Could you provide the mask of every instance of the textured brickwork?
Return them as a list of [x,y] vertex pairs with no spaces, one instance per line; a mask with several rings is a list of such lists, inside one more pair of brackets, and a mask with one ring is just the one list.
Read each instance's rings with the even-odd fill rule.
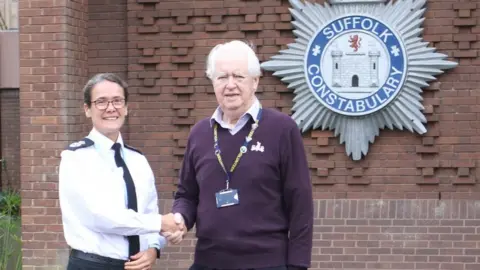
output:
[[102,72],[115,72],[123,78],[127,78],[128,61],[127,34],[127,0],[118,0],[114,1],[108,0],[97,0],[95,1],[89,1],[88,10],[88,70],[89,76]]
[[80,137],[82,119],[80,113],[81,96],[79,90],[85,81],[87,74],[86,0],[74,0],[42,1],[26,0],[20,2],[19,12],[20,16],[20,111],[21,168],[22,210],[23,269],[52,269],[65,258],[60,251],[65,249],[58,201],[58,172],[59,154],[69,143]]
[[[128,72],[127,23],[127,0],[98,0],[89,2],[88,7],[88,73],[90,77],[98,73],[112,72],[118,74],[122,79],[127,80]],[[92,126],[89,119],[83,126],[83,136],[87,135]],[[129,131],[128,128],[128,118],[122,130],[124,135],[124,139],[128,140]]]
[[[206,55],[212,46],[224,40],[239,39],[251,41],[263,62],[294,41],[288,0],[181,1],[177,0],[110,0],[86,1],[44,1],[20,0],[21,64],[21,177],[23,201],[24,259],[25,269],[55,269],[52,265],[65,263],[65,245],[61,230],[57,196],[57,171],[59,152],[67,143],[84,135],[90,126],[82,115],[80,89],[88,76],[98,72],[114,71],[127,79],[132,93],[125,135],[129,143],[139,148],[147,155],[156,176],[163,212],[170,211],[170,199],[174,190],[188,134],[194,123],[212,113],[216,103],[211,84],[204,75]],[[423,94],[428,132],[422,136],[404,131],[382,130],[363,161],[353,162],[345,154],[345,146],[329,131],[309,131],[303,134],[315,193],[316,219],[313,259],[314,269],[477,269],[479,263],[478,214],[479,184],[478,155],[480,148],[479,126],[478,122],[480,95],[478,88],[478,28],[479,4],[475,1],[466,2],[429,0],[424,25],[424,38],[443,53],[459,63],[458,67],[441,75]],[[258,95],[263,105],[291,114],[293,92],[268,72],[261,80]],[[156,269],[186,269],[191,263],[195,241],[192,232],[180,246],[168,247]]]
[[1,183],[0,190],[8,188],[12,188],[16,190],[20,189],[20,161],[20,135],[18,122],[19,122],[19,89],[0,89],[0,115],[1,125],[0,129],[1,133],[0,143],[2,151],[1,158],[5,160],[1,169]]
[[[406,200],[332,199],[332,200],[315,200],[314,247],[312,253],[312,269],[324,270],[341,269],[379,269],[383,270],[398,269],[452,270],[456,269],[477,270],[480,262],[480,237],[478,236],[480,223],[480,202],[470,200]],[[194,259],[192,253],[196,239],[192,230],[180,245],[167,247],[155,269],[166,269],[173,270],[188,269]],[[163,202],[165,212],[170,208],[171,201]]]
[[[352,162],[345,154],[345,149],[331,131],[308,131],[304,135],[316,198],[414,198],[425,199],[448,198],[479,198],[477,179],[478,139],[477,110],[478,97],[476,69],[477,37],[478,28],[471,20],[478,14],[477,3],[457,3],[453,1],[429,1],[424,26],[425,39],[461,65],[443,75],[423,92],[428,132],[422,136],[404,131],[382,130],[371,146],[367,157],[359,162]],[[291,18],[287,1],[274,0],[252,1],[199,1],[191,2],[163,1],[139,1],[129,1],[129,83],[135,87],[136,96],[135,113],[130,117],[132,143],[145,149],[159,179],[158,187],[168,195],[173,190],[189,129],[198,120],[211,114],[216,104],[209,81],[204,76],[205,56],[213,45],[223,40],[236,38],[253,42],[263,62],[293,41]],[[258,95],[266,107],[273,107],[291,115],[293,92],[267,72],[261,80]]]

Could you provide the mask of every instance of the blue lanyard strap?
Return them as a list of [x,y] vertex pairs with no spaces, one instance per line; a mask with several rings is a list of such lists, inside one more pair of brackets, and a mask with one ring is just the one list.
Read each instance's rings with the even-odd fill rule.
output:
[[247,148],[248,144],[252,139],[254,133],[257,128],[262,115],[262,109],[261,104],[259,110],[255,123],[252,126],[250,131],[243,144],[240,148],[240,150],[229,172],[227,170],[224,164],[221,156],[221,152],[218,140],[218,125],[215,121],[214,128],[214,146],[215,154],[217,158],[219,163],[227,176],[226,183],[226,189],[229,189],[229,183],[231,179],[231,175],[237,166],[243,154],[247,152]]

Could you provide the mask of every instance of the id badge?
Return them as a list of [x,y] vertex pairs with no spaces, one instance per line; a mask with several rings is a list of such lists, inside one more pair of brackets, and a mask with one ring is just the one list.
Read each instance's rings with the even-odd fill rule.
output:
[[215,195],[217,208],[220,208],[239,204],[238,190],[236,189],[226,189],[228,190],[223,190],[216,193]]

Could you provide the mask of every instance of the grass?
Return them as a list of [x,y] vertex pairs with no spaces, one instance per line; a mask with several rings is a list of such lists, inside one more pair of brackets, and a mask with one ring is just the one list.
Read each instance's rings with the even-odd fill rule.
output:
[[22,269],[21,239],[21,230],[20,207],[21,199],[19,193],[12,190],[4,192],[0,192],[0,270],[18,270]]

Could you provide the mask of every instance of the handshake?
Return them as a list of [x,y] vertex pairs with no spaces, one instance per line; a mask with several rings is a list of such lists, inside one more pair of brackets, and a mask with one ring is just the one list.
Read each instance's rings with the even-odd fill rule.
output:
[[162,216],[162,222],[160,234],[166,238],[170,242],[168,243],[176,244],[180,243],[183,239],[183,237],[187,232],[186,226],[183,218],[180,213],[170,213]]

